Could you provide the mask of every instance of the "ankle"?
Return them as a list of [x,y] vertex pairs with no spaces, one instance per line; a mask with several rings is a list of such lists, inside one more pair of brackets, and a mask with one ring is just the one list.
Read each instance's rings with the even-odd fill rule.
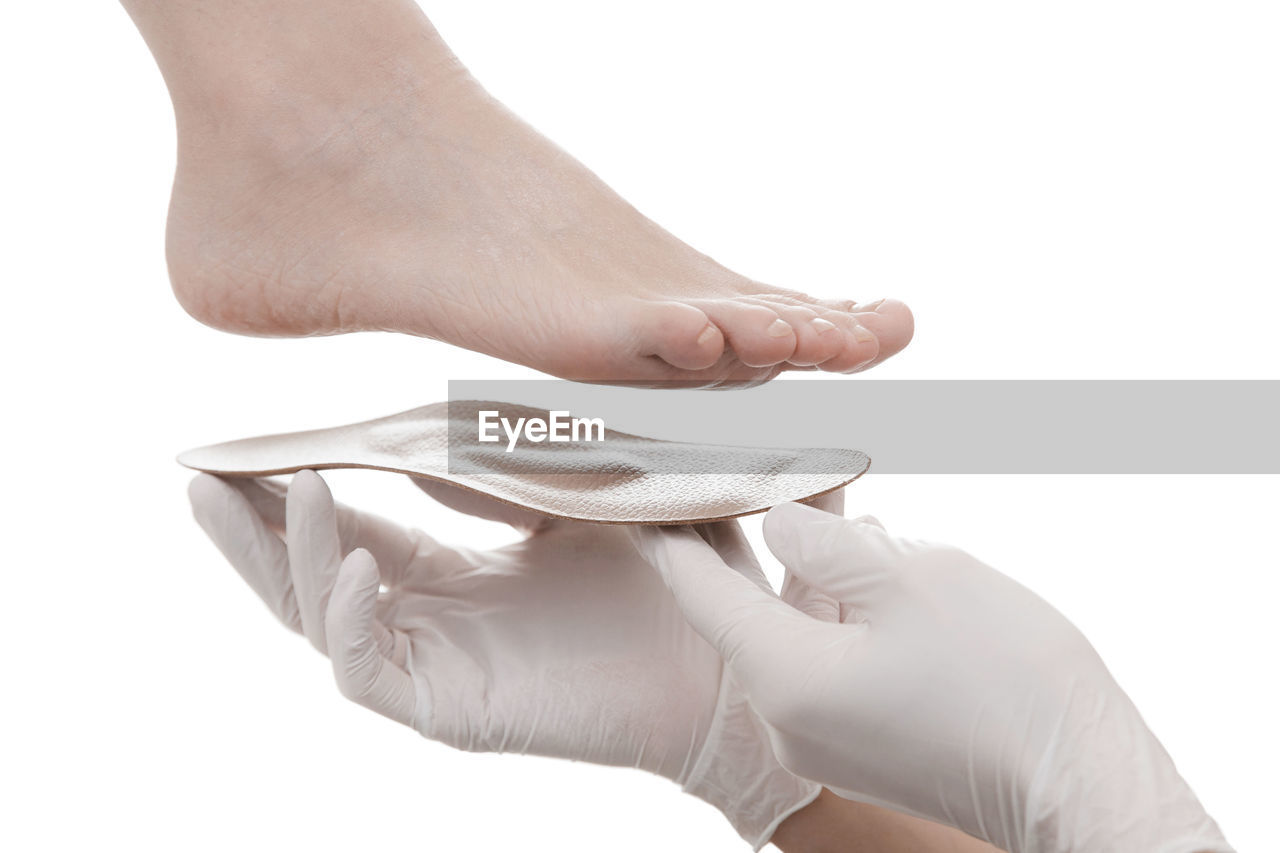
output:
[[354,4],[346,0],[274,0],[272,4],[231,3],[208,14],[204,0],[167,0],[163,3],[123,0],[157,59],[173,100],[181,149],[192,153],[207,144],[292,149],[308,140],[313,143],[338,125],[409,99],[447,98],[449,90],[472,80],[414,2],[407,0],[376,0]]

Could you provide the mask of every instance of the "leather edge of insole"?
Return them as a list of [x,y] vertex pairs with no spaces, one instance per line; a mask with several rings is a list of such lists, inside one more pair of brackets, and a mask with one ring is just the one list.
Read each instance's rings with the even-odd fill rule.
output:
[[[730,520],[767,512],[772,506],[749,510],[728,515],[680,520],[614,520],[587,518],[557,513],[498,497],[490,493],[446,478],[398,468],[351,463],[323,463],[312,465],[250,472],[242,471],[227,472],[192,466],[178,459],[179,464],[188,469],[217,476],[238,479],[249,479],[292,474],[302,470],[373,470],[405,475],[414,478],[426,479],[455,487],[515,507],[558,519],[586,523],[626,526],[683,526]],[[845,487],[859,479],[870,470],[872,460],[867,454],[862,454],[867,463],[853,476],[827,489],[798,498],[795,502],[807,502],[834,492]]]

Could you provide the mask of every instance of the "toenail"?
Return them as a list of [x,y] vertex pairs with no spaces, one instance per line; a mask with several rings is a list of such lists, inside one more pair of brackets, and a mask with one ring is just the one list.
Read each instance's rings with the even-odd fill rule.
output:
[[855,323],[852,327],[852,334],[856,341],[860,343],[868,343],[877,340],[876,336],[869,330],[863,326]]
[[885,297],[866,304],[858,306],[857,310],[861,312],[871,311],[875,311],[886,301]]
[[712,323],[708,323],[696,339],[696,344],[700,346],[710,343],[719,333],[718,328]]
[[792,327],[787,323],[780,319],[776,319],[767,329],[767,334],[771,337],[782,337],[787,336],[793,333]]
[[811,323],[812,327],[817,331],[821,333],[830,331],[837,328],[835,324],[822,318],[814,318]]

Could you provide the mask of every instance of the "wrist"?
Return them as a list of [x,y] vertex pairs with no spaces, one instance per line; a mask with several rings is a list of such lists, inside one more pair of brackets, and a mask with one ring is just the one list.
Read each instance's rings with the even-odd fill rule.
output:
[[1025,793],[1025,846],[1014,853],[1118,853],[1144,849],[1157,853],[1229,853],[1233,850],[1128,698],[1117,690],[1115,694],[1100,693],[1073,697],[1073,706],[1061,721],[1048,754]]
[[684,791],[705,801],[719,809],[744,839],[757,851],[768,843],[781,823],[814,801],[822,790],[820,785],[800,778],[783,768],[775,757],[765,729],[742,693],[725,672],[714,718],[698,757],[687,775],[679,780]]
[[784,853],[854,853],[860,851],[879,853],[917,853],[924,850],[940,853],[1000,853],[989,844],[954,828],[870,804],[844,798],[825,788],[814,801],[791,815],[778,828],[771,840]]

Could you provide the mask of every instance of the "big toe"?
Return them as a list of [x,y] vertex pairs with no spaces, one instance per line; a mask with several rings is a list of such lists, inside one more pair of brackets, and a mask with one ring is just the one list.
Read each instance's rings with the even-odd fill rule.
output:
[[640,353],[647,356],[654,356],[681,370],[700,371],[712,367],[720,360],[724,352],[726,340],[720,328],[699,308],[679,302],[660,302],[646,305],[641,311],[636,328]]

